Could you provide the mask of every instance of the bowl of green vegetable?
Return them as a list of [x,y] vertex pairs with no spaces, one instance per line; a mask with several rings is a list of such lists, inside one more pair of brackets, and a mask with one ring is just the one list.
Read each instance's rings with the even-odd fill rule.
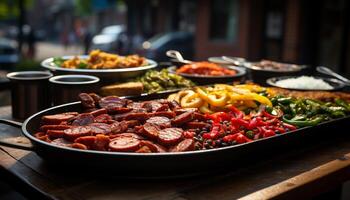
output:
[[195,86],[195,85],[192,81],[181,76],[176,74],[171,73],[166,69],[162,69],[161,71],[151,70],[147,72],[142,76],[137,78],[136,81],[138,81],[142,83],[144,87],[144,92],[147,93],[156,93],[166,91],[176,90],[184,88],[189,88]]
[[133,67],[124,68],[104,69],[87,69],[85,64],[80,64],[75,68],[66,68],[62,67],[63,62],[74,58],[87,59],[89,55],[81,55],[79,56],[70,56],[54,57],[46,59],[40,63],[42,67],[49,70],[56,75],[73,74],[80,74],[96,76],[100,78],[102,82],[106,83],[120,81],[129,79],[137,77],[145,73],[147,70],[154,69],[158,66],[156,62],[150,59],[146,59],[147,63],[146,65]]

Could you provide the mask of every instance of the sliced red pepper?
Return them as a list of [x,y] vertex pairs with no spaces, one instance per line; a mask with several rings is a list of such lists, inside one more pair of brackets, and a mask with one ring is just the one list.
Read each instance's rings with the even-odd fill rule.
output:
[[290,130],[296,130],[297,129],[296,126],[283,122],[283,124],[282,122],[283,127],[288,128]]
[[272,130],[270,130],[265,127],[262,127],[262,133],[264,138],[274,136],[277,134]]
[[285,133],[286,132],[284,128],[280,127],[274,127],[275,130],[277,130],[281,133]]
[[276,118],[271,119],[266,121],[265,120],[266,124],[271,125],[272,124],[276,124],[279,120]]
[[249,122],[244,120],[245,119],[237,118],[232,118],[231,120],[231,124],[237,127],[238,125],[238,127],[242,126],[248,129],[249,129]]
[[257,127],[258,123],[257,125],[258,119],[256,118],[254,118],[250,120],[249,123],[249,130],[251,130]]
[[227,143],[227,142],[231,142],[235,140],[236,140],[237,137],[239,133],[234,133],[236,134],[230,134],[223,137],[223,141]]
[[210,132],[208,133],[204,133],[203,136],[204,139],[215,139],[219,137],[220,135],[220,133],[221,125],[217,124],[213,124],[213,126]]
[[222,112],[216,112],[216,113],[208,115],[207,116],[215,122],[229,121],[230,120],[232,116],[231,117],[228,113]]
[[278,109],[274,109],[277,113],[277,115],[274,115],[269,113],[265,110],[261,111],[262,115],[266,117],[271,119],[272,118],[280,118],[283,114],[283,112],[282,111]]
[[264,126],[268,125],[268,123],[263,121],[261,117],[257,117],[257,126]]
[[241,118],[241,120],[244,116],[244,113],[235,107],[234,106],[230,106],[232,107],[229,107],[230,111],[233,113],[236,118]]
[[240,133],[237,133],[238,135],[236,139],[236,141],[238,144],[247,143],[245,142],[249,142],[253,141],[244,135]]

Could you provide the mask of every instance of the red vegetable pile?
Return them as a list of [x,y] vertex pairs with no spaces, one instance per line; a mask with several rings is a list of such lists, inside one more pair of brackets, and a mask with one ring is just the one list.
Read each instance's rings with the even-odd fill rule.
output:
[[209,132],[201,132],[202,134],[196,137],[197,140],[202,141],[205,149],[231,145],[236,144],[240,144],[253,141],[260,138],[264,138],[274,136],[277,134],[282,134],[288,131],[294,130],[297,128],[294,126],[286,123],[280,120],[282,112],[278,110],[276,115],[271,114],[264,109],[263,109],[258,112],[250,112],[247,116],[241,111],[234,107],[230,107],[230,112],[219,112],[212,114],[207,114],[205,117],[209,120],[212,125]]

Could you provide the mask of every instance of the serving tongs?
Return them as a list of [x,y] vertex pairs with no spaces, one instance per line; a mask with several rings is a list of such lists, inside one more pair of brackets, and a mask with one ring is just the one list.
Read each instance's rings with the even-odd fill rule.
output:
[[318,66],[316,69],[318,72],[328,75],[332,76],[343,82],[344,84],[349,86],[350,84],[350,80],[344,77],[330,69],[326,67],[322,66]]
[[186,64],[190,64],[194,62],[189,60],[184,59],[182,55],[179,51],[173,50],[168,50],[166,53],[167,56],[175,59],[179,62],[182,63]]
[[220,57],[225,61],[226,61],[236,66],[242,66],[242,64],[243,62],[238,59],[235,59],[225,56]]

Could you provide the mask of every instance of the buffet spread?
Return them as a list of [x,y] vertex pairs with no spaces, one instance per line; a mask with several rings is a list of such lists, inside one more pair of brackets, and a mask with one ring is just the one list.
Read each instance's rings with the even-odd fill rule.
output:
[[299,97],[284,94],[275,89],[262,87],[254,84],[241,84],[237,85],[217,84],[216,85],[182,90],[176,93],[170,94],[167,99],[157,99],[139,102],[115,96],[101,97],[94,93],[88,94],[83,92],[79,96],[83,109],[82,113],[75,112],[59,113],[52,115],[46,115],[42,117],[41,126],[35,134],[36,138],[55,145],[86,150],[147,153],[177,152],[203,150],[218,148],[245,143],[290,132],[303,127],[316,126],[321,123],[348,116],[350,112],[350,104],[346,101],[350,99],[350,95],[346,94],[330,96],[328,100],[323,99],[328,95],[324,92],[313,92],[322,96],[322,100],[316,96],[301,97],[303,92],[299,92]]
[[[265,60],[249,62],[242,58],[228,57],[222,56],[226,64],[202,61],[177,60],[176,64],[183,62],[180,66],[159,66],[156,62],[139,55],[130,55],[122,56],[95,50],[88,55],[70,56],[48,58],[42,62],[42,66],[56,75],[48,80],[54,85],[58,94],[53,95],[66,104],[55,105],[31,115],[22,125],[22,132],[33,144],[37,153],[47,161],[70,165],[92,165],[103,168],[110,166],[133,172],[137,169],[138,163],[143,162],[145,168],[157,174],[188,173],[203,171],[228,164],[236,160],[244,159],[243,155],[253,152],[257,155],[271,147],[278,147],[294,141],[306,139],[312,133],[326,127],[333,127],[350,120],[350,93],[345,92],[344,87],[349,84],[340,79],[321,76],[309,72],[310,66],[291,64]],[[65,156],[64,160],[56,160],[56,156]]]

